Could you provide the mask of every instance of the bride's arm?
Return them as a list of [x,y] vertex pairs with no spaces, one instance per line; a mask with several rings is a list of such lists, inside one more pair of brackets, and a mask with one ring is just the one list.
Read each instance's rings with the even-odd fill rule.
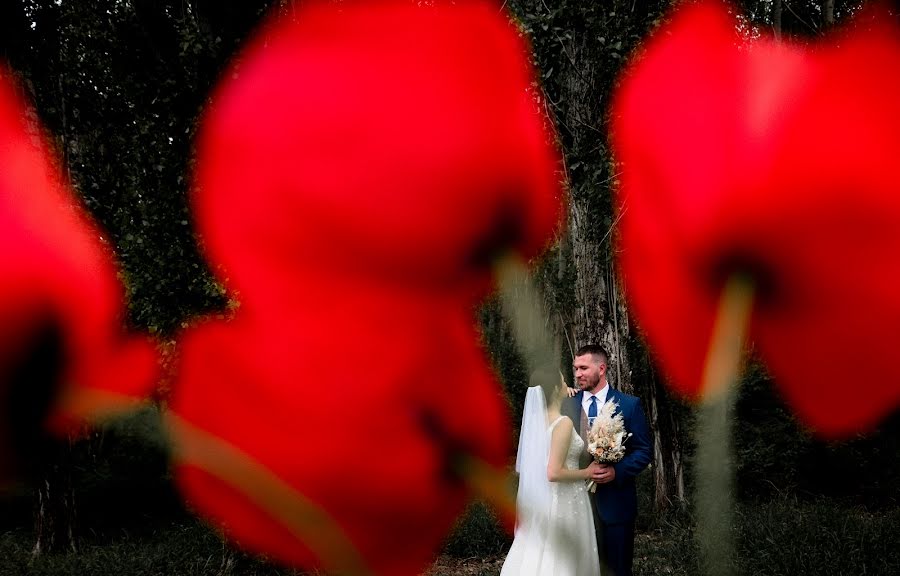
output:
[[585,469],[567,469],[564,465],[574,427],[572,421],[568,418],[563,418],[553,429],[547,469],[547,477],[550,482],[571,482],[590,479],[594,469],[599,467],[594,461]]

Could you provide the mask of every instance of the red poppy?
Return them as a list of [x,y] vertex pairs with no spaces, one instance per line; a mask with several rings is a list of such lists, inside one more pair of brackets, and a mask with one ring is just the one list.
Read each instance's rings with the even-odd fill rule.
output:
[[198,148],[195,202],[198,227],[211,262],[242,303],[232,322],[211,322],[184,335],[180,373],[172,401],[178,482],[190,504],[245,547],[294,565],[389,574],[419,574],[431,560],[470,493],[452,468],[455,457],[465,453],[500,469],[508,459],[506,404],[479,347],[472,309],[491,284],[491,266],[498,255],[512,250],[531,257],[549,242],[561,216],[561,194],[548,121],[534,103],[526,48],[505,16],[490,3],[436,3],[428,7],[397,1],[360,5],[314,4],[263,29],[226,75],[204,117]]
[[624,166],[621,182],[621,264],[632,305],[650,344],[682,393],[697,395],[719,297],[726,279],[738,273],[751,277],[756,293],[749,335],[800,418],[826,436],[843,435],[870,425],[894,409],[900,399],[900,372],[891,354],[900,344],[900,265],[900,174],[894,166],[900,151],[900,77],[893,73],[900,65],[900,35],[889,19],[863,14],[848,29],[809,47],[767,39],[742,44],[724,7],[714,2],[685,8],[659,32],[622,83],[613,107],[615,153]]
[[39,123],[19,98],[9,72],[0,67],[0,247],[0,364],[0,465],[11,464],[13,451],[24,450],[29,435],[37,434],[43,419],[48,417],[50,426],[59,432],[143,396],[155,379],[155,351],[146,339],[128,338],[123,333],[123,295],[110,251],[69,190],[41,143]]

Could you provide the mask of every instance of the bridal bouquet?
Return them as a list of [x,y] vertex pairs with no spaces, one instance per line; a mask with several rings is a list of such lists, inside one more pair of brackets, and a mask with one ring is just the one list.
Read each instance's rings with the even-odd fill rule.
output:
[[[609,464],[618,462],[624,457],[625,451],[624,443],[632,435],[625,430],[623,417],[621,413],[615,414],[618,404],[613,401],[604,403],[594,421],[588,434],[588,445],[587,449],[596,462]],[[596,484],[593,480],[586,486],[591,493],[596,490]]]

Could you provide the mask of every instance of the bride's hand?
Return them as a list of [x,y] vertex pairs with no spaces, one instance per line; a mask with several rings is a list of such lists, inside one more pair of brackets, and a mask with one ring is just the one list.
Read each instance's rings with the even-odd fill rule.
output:
[[601,467],[596,461],[592,461],[584,470],[586,479],[590,480],[597,481],[603,469]]

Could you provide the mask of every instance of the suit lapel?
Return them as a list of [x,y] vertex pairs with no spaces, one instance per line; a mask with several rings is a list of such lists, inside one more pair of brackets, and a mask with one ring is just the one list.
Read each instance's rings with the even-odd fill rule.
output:
[[612,402],[616,402],[616,408],[613,414],[614,415],[621,411],[621,404],[619,394],[619,392],[610,386],[608,389],[606,398],[604,403]]

